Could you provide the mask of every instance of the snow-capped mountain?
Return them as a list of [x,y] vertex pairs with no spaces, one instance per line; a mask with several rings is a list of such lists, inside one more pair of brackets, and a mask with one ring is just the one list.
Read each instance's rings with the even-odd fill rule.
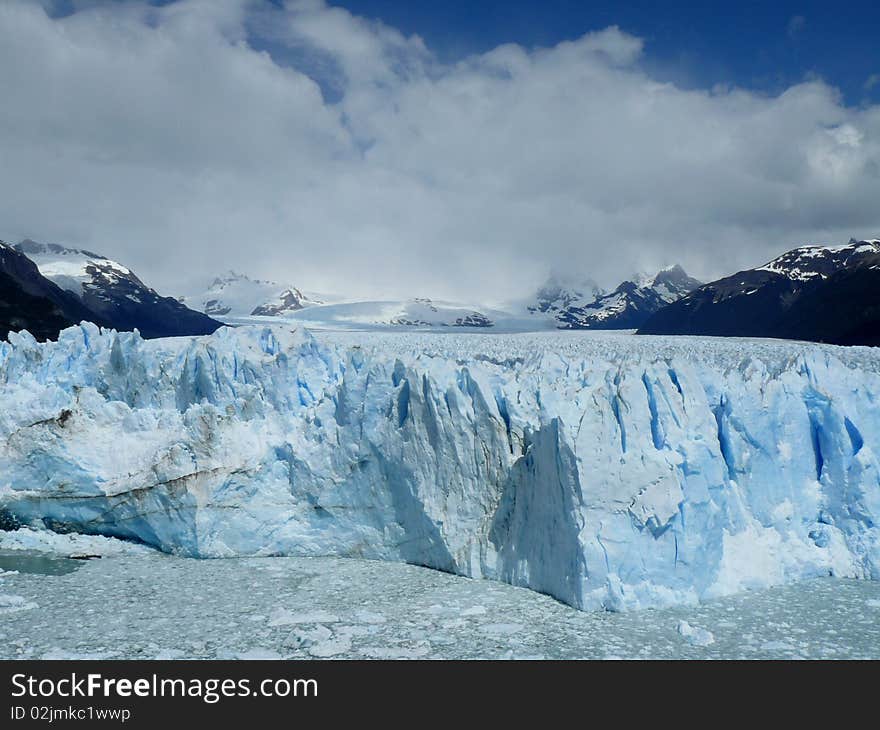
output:
[[542,313],[555,314],[574,306],[583,306],[591,302],[604,293],[603,289],[590,278],[577,279],[554,273],[536,293],[534,302],[528,305],[527,310],[533,314]]
[[97,321],[101,324],[106,323],[96,317],[74,296],[43,276],[37,267],[30,259],[10,245],[0,241],[0,340],[5,339],[10,332],[28,330],[37,340],[54,339],[62,329],[85,320]]
[[92,314],[91,320],[106,324],[118,330],[138,329],[145,338],[155,337],[209,334],[217,329],[221,323],[188,308],[173,298],[162,296],[142,282],[130,269],[119,263],[90,251],[63,247],[57,244],[47,244],[27,239],[14,246],[17,251],[27,256],[38,268],[41,275],[77,297]]
[[852,240],[848,244],[837,246],[802,246],[789,251],[758,268],[743,271],[707,284],[654,315],[638,331],[643,334],[694,334],[728,336],[772,337],[818,341],[840,344],[880,345],[880,240]]
[[573,302],[555,312],[558,326],[563,329],[636,329],[653,314],[670,303],[685,295],[700,285],[699,281],[689,276],[681,266],[676,265],[664,269],[653,276],[640,276],[622,283],[610,293],[599,293],[590,302]]
[[342,329],[387,328],[409,327],[414,328],[456,327],[463,328],[490,328],[496,326],[492,314],[464,305],[438,301],[425,298],[414,298],[409,300],[366,301],[350,302],[317,306],[296,313],[293,318],[321,328]]
[[880,239],[862,240],[851,239],[846,245],[826,246],[819,245],[798,247],[787,252],[757,269],[757,271],[766,271],[779,274],[794,281],[805,281],[824,280],[846,269],[852,270],[863,266],[876,267],[880,264]]
[[816,576],[880,577],[880,351],[789,342],[637,337],[613,333],[585,338],[559,333],[514,336],[403,331],[319,334],[288,326],[222,328],[210,337],[143,340],[133,333],[110,334],[88,325],[64,330],[57,341],[40,345],[14,334],[0,348],[0,512],[24,524],[40,522],[74,531],[123,537],[195,558],[264,555],[350,556],[407,562],[532,588],[579,608],[619,610],[683,603]]
[[214,278],[206,289],[180,298],[187,305],[224,321],[253,316],[285,317],[301,309],[322,303],[313,296],[305,294],[298,288],[267,280],[254,279],[231,270],[225,274]]
[[647,286],[651,287],[666,304],[674,302],[700,286],[702,282],[688,275],[680,265],[673,265],[663,269],[656,274]]

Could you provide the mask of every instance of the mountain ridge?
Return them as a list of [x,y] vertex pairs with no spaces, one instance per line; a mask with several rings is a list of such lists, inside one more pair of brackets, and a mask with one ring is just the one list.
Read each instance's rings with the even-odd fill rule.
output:
[[299,288],[269,280],[256,279],[229,269],[225,274],[215,277],[205,290],[180,297],[180,301],[210,316],[235,318],[253,316],[281,317],[311,306],[323,303],[317,299],[302,292]]
[[607,292],[596,286],[591,293],[592,297],[584,296],[582,292],[560,288],[552,279],[537,292],[537,304],[529,307],[531,313],[553,314],[559,329],[592,329],[601,330],[636,329],[655,312],[699,286],[701,282],[689,276],[681,266],[677,264],[663,269],[651,276],[640,275],[619,284],[614,290]]
[[783,338],[823,342],[844,345],[880,345],[880,239],[851,240],[848,244],[836,246],[800,246],[786,252],[759,267],[742,271],[706,284],[656,313],[639,328],[638,334],[697,335]]
[[97,324],[108,324],[98,318],[73,295],[40,274],[36,264],[10,244],[0,241],[0,339],[6,339],[10,332],[27,330],[38,340],[54,339],[62,329],[75,325],[84,320],[98,320]]
[[70,248],[57,244],[40,243],[31,239],[24,239],[13,248],[34,263],[41,275],[79,300],[92,315],[89,320],[121,331],[138,329],[145,338],[169,336],[193,336],[210,334],[223,324],[203,314],[190,309],[172,297],[164,297],[148,286],[129,268],[105,256],[83,249]]

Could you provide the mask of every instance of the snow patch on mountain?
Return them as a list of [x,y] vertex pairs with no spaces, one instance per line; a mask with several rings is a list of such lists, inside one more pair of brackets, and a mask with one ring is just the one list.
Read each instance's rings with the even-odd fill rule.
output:
[[[5,339],[8,333],[26,329],[39,339],[53,339],[63,329],[83,320],[95,319],[94,313],[84,305],[78,297],[62,288],[42,275],[34,262],[14,247],[0,240],[0,339]],[[109,324],[106,320],[98,319],[101,324]]]
[[842,269],[857,265],[860,259],[880,255],[880,241],[873,239],[859,241],[852,238],[847,244],[834,246],[822,245],[811,245],[794,248],[755,270],[777,273],[796,281],[807,281],[818,278],[824,279]]
[[[130,269],[115,261],[101,255],[85,250],[65,247],[57,244],[40,243],[27,238],[14,247],[24,254],[36,264],[41,274],[62,288],[73,293],[81,299],[89,293],[101,298],[108,298],[107,290],[114,288],[122,281],[133,283],[139,288],[148,289],[134,274]],[[135,293],[129,296],[136,297]]]
[[245,275],[230,270],[226,274],[214,278],[207,288],[199,292],[181,297],[180,301],[196,309],[225,322],[234,322],[243,317],[255,316],[278,317],[285,317],[301,309],[321,303],[314,295],[304,294],[300,289],[268,280],[253,279]]
[[605,292],[598,284],[588,277],[579,278],[559,273],[553,273],[535,294],[534,302],[530,302],[527,306],[528,311],[534,314],[557,314],[571,307],[582,306],[593,301]]
[[880,285],[880,242],[851,239],[849,243],[839,246],[806,246],[793,249],[757,269],[745,270],[701,286],[689,294],[659,310],[640,326],[639,333],[650,334],[772,337],[826,342],[844,345],[880,345],[880,310],[877,306],[877,292]]
[[221,324],[200,312],[192,311],[175,299],[162,296],[143,282],[128,268],[99,254],[80,249],[67,248],[56,244],[46,244],[27,239],[17,244],[16,249],[36,265],[41,275],[77,298],[87,310],[86,319],[121,330],[138,329],[145,337],[184,336],[206,334],[215,331]]
[[457,328],[483,329],[496,327],[496,319],[500,319],[507,323],[511,316],[505,313],[461,304],[433,300],[426,298],[414,298],[405,300],[362,301],[316,306],[295,314],[291,319],[313,328],[328,329],[389,329],[407,328],[412,329]]
[[622,283],[610,293],[599,293],[591,301],[571,303],[555,312],[555,317],[561,329],[634,329],[639,327],[653,314],[668,304],[681,298],[699,286],[700,282],[687,275],[683,268],[676,265],[668,267],[653,275],[640,274]]

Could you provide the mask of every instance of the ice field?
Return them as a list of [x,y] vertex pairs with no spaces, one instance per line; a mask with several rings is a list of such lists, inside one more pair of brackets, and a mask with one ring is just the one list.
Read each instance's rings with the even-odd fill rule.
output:
[[843,348],[789,342],[638,337],[626,334],[545,333],[504,335],[306,331],[288,326],[224,328],[209,337],[144,341],[135,333],[107,332],[88,325],[65,330],[57,343],[38,344],[23,333],[0,345],[0,505],[6,522],[120,537],[184,557],[290,556],[363,558],[420,565],[534,589],[579,609],[615,611],[686,604],[815,577],[876,578],[880,575],[878,444],[880,437],[880,352],[867,348]]

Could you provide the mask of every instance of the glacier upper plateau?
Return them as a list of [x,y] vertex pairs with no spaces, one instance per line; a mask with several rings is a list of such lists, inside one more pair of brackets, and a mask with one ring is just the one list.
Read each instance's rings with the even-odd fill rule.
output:
[[812,577],[880,578],[880,469],[880,350],[777,341],[640,336],[612,333],[461,334],[457,333],[311,332],[291,324],[220,329],[209,337],[144,340],[135,332],[116,332],[85,324],[62,331],[57,342],[38,343],[26,333],[13,333],[0,347],[0,505],[4,522],[129,539],[180,555],[204,558],[271,555],[353,557],[408,562],[466,576],[493,579],[536,590],[580,609],[623,610],[681,604]]

